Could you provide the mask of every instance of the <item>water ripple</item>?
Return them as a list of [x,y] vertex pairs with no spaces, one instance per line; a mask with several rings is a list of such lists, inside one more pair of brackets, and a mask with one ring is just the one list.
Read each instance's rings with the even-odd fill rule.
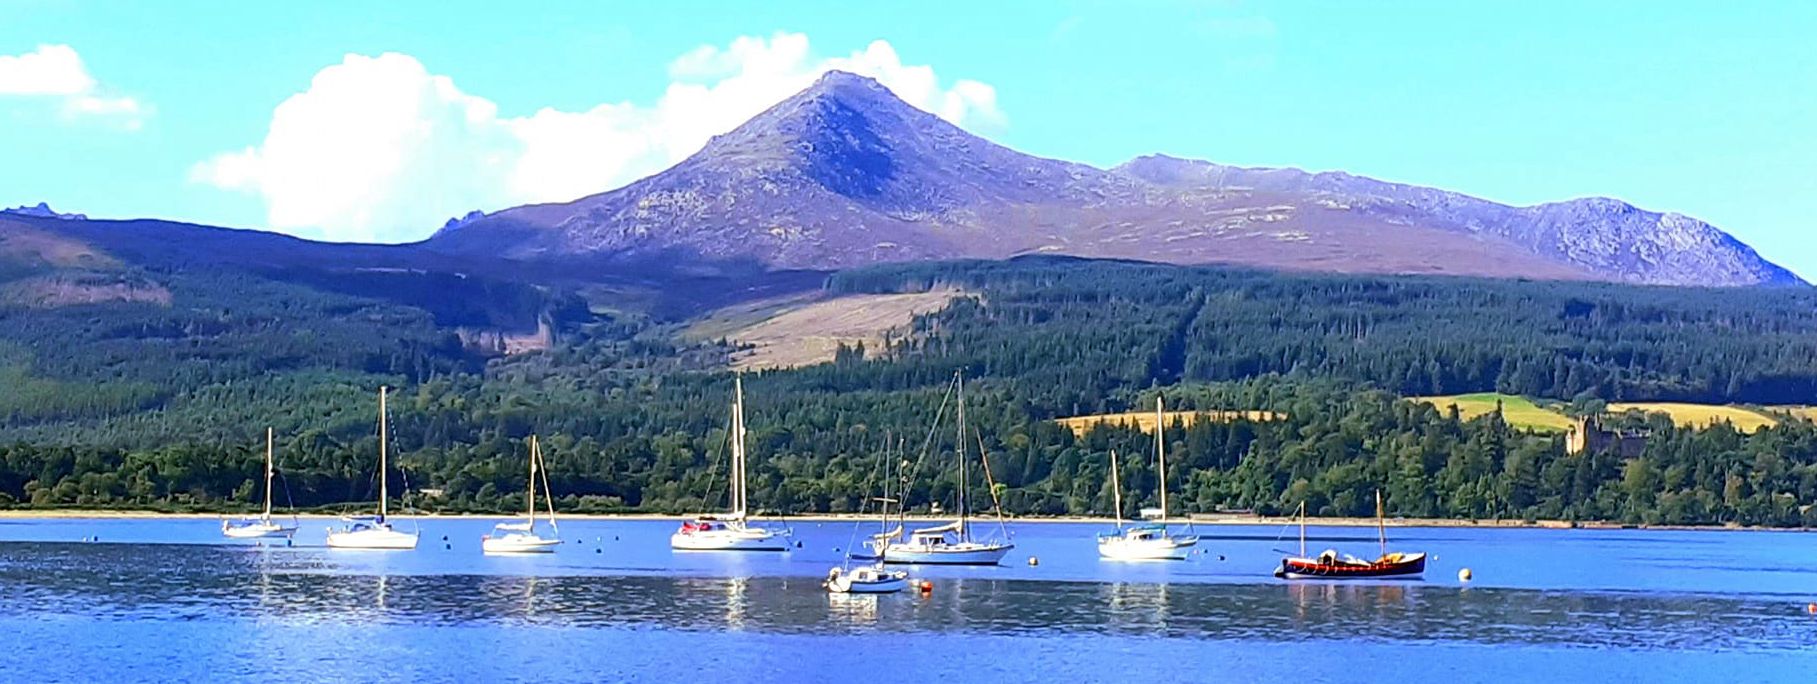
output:
[[303,624],[524,625],[807,634],[867,634],[1105,635],[1278,642],[1331,640],[1720,651],[1773,651],[1817,648],[1817,620],[1802,614],[1802,606],[1756,597],[1447,587],[1416,583],[1343,584],[1315,583],[1225,584],[1055,581],[942,577],[931,596],[846,597],[825,595],[813,577],[527,576],[464,574],[343,574],[320,553],[171,545],[0,544],[0,616],[36,617],[71,616],[143,621],[220,619]]

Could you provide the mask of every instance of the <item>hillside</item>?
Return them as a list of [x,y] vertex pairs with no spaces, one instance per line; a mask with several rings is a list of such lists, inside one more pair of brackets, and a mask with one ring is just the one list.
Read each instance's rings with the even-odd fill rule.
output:
[[966,294],[960,290],[937,289],[925,293],[816,295],[747,303],[722,309],[688,326],[682,335],[697,340],[723,340],[740,348],[732,356],[734,369],[755,370],[790,368],[834,361],[841,351],[887,351],[894,338],[904,336],[916,317],[939,311]]
[[1370,273],[1445,274],[1688,285],[1793,285],[1802,281],[1713,226],[1679,215],[1647,212],[1614,200],[1586,199],[1519,209],[1434,189],[1392,184],[1344,174],[1309,174],[1289,169],[1245,169],[1157,156],[1141,158],[1111,170],[1025,155],[978,137],[905,103],[871,79],[834,71],[808,89],[772,107],[675,166],[619,189],[565,203],[517,207],[452,223],[423,246],[435,253],[624,269],[660,264],[708,273],[774,269],[832,270],[876,263],[1049,254],[1193,264],[1243,264],[1295,270]]
[[[1654,436],[1643,459],[1561,454],[1558,440],[1449,416],[1400,395],[1511,390],[1538,396],[1749,404],[1801,401],[1817,386],[1817,293],[1277,273],[1051,258],[882,266],[834,274],[819,297],[828,303],[956,290],[974,294],[915,317],[874,357],[747,374],[754,506],[792,512],[855,510],[894,445],[926,465],[906,498],[916,511],[953,498],[950,435],[942,429],[919,455],[955,371],[968,376],[968,413],[1008,510],[1021,515],[1105,513],[1108,451],[1148,452],[1153,440],[1136,426],[1108,426],[1078,435],[1056,418],[1136,412],[1163,393],[1171,410],[1227,416],[1168,433],[1181,513],[1239,507],[1278,512],[1307,500],[1318,514],[1367,514],[1372,490],[1386,489],[1395,515],[1525,517],[1793,524],[1806,521],[1793,498],[1817,497],[1817,426],[1795,419],[1742,436],[1639,417]],[[170,291],[170,304],[135,300],[0,309],[0,439],[0,504],[219,509],[247,499],[260,470],[262,428],[277,428],[281,471],[299,505],[335,507],[371,497],[376,386],[395,386],[392,435],[406,491],[442,490],[412,504],[445,512],[515,508],[525,438],[542,435],[563,510],[699,511],[720,480],[711,465],[723,456],[731,349],[681,335],[682,326],[650,316],[575,313],[550,349],[504,357],[468,349],[428,309],[235,271],[144,268],[105,250],[39,243],[33,257],[148,278]],[[1153,491],[1152,475],[1132,459],[1123,475],[1132,490]],[[760,306],[724,320],[743,325],[775,315]]]

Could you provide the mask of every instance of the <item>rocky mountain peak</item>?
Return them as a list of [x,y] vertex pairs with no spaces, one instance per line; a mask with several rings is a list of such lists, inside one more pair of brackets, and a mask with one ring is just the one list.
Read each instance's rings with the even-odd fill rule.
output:
[[61,213],[54,210],[45,202],[40,202],[35,205],[22,205],[18,207],[0,209],[0,214],[8,214],[20,216],[74,220],[83,220],[87,218],[85,215],[77,213]]
[[721,136],[678,165],[620,189],[566,203],[519,207],[465,220],[425,243],[432,250],[533,260],[607,260],[666,268],[733,263],[763,268],[830,270],[888,261],[1005,257],[1034,253],[1192,263],[1240,263],[1290,269],[1612,280],[1664,284],[1785,284],[1802,282],[1722,232],[1695,219],[1644,211],[1616,199],[1592,198],[1532,207],[1512,207],[1445,190],[1387,182],[1337,171],[1313,173],[1293,168],[1246,168],[1156,154],[1139,157],[1110,170],[1027,155],[990,142],[905,102],[876,80],[836,70]]

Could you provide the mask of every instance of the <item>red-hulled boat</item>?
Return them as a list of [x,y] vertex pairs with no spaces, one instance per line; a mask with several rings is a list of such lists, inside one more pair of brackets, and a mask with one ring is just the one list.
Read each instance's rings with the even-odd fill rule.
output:
[[1367,561],[1348,556],[1340,557],[1333,551],[1328,551],[1315,558],[1285,558],[1276,573],[1278,577],[1290,579],[1335,579],[1401,577],[1416,577],[1423,574],[1426,558],[1425,553],[1388,553],[1373,561]]
[[1300,511],[1301,525],[1300,556],[1284,558],[1281,565],[1275,572],[1275,576],[1286,579],[1349,579],[1403,577],[1420,577],[1425,570],[1426,553],[1387,552],[1381,497],[1377,491],[1378,534],[1381,544],[1381,555],[1372,561],[1339,554],[1333,550],[1324,551],[1316,557],[1307,557],[1305,546],[1305,515],[1303,502]]

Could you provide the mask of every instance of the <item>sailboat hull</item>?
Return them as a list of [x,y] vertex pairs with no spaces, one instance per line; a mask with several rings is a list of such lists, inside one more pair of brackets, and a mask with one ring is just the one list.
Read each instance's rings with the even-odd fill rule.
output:
[[1338,560],[1303,558],[1286,558],[1276,572],[1276,576],[1288,579],[1334,579],[1405,578],[1416,578],[1423,575],[1426,559],[1425,553],[1396,554],[1389,555],[1372,562],[1350,562]]
[[908,576],[906,572],[884,570],[872,567],[864,567],[845,573],[837,568],[824,584],[830,592],[848,594],[879,594],[896,593],[908,587]]
[[562,541],[558,539],[547,539],[532,535],[508,535],[501,537],[487,537],[482,540],[482,551],[488,554],[540,554],[553,553]]
[[350,531],[332,532],[327,537],[326,542],[329,547],[340,549],[391,550],[414,550],[418,543],[418,534],[400,532],[388,529],[363,529]]
[[678,532],[671,536],[671,549],[690,551],[740,551],[779,552],[789,550],[788,538],[769,530],[748,528],[743,530],[722,530]]
[[1134,539],[1122,536],[1100,538],[1098,548],[1100,557],[1106,560],[1129,561],[1147,561],[1186,560],[1192,552],[1198,541],[1198,537],[1165,537],[1145,539]]
[[908,544],[893,544],[887,547],[883,555],[883,562],[891,564],[935,565],[999,565],[1004,557],[1015,547],[1010,544],[974,544],[955,544],[932,548]]
[[297,527],[268,522],[253,521],[236,524],[230,521],[223,524],[223,536],[234,539],[289,538],[296,532]]

